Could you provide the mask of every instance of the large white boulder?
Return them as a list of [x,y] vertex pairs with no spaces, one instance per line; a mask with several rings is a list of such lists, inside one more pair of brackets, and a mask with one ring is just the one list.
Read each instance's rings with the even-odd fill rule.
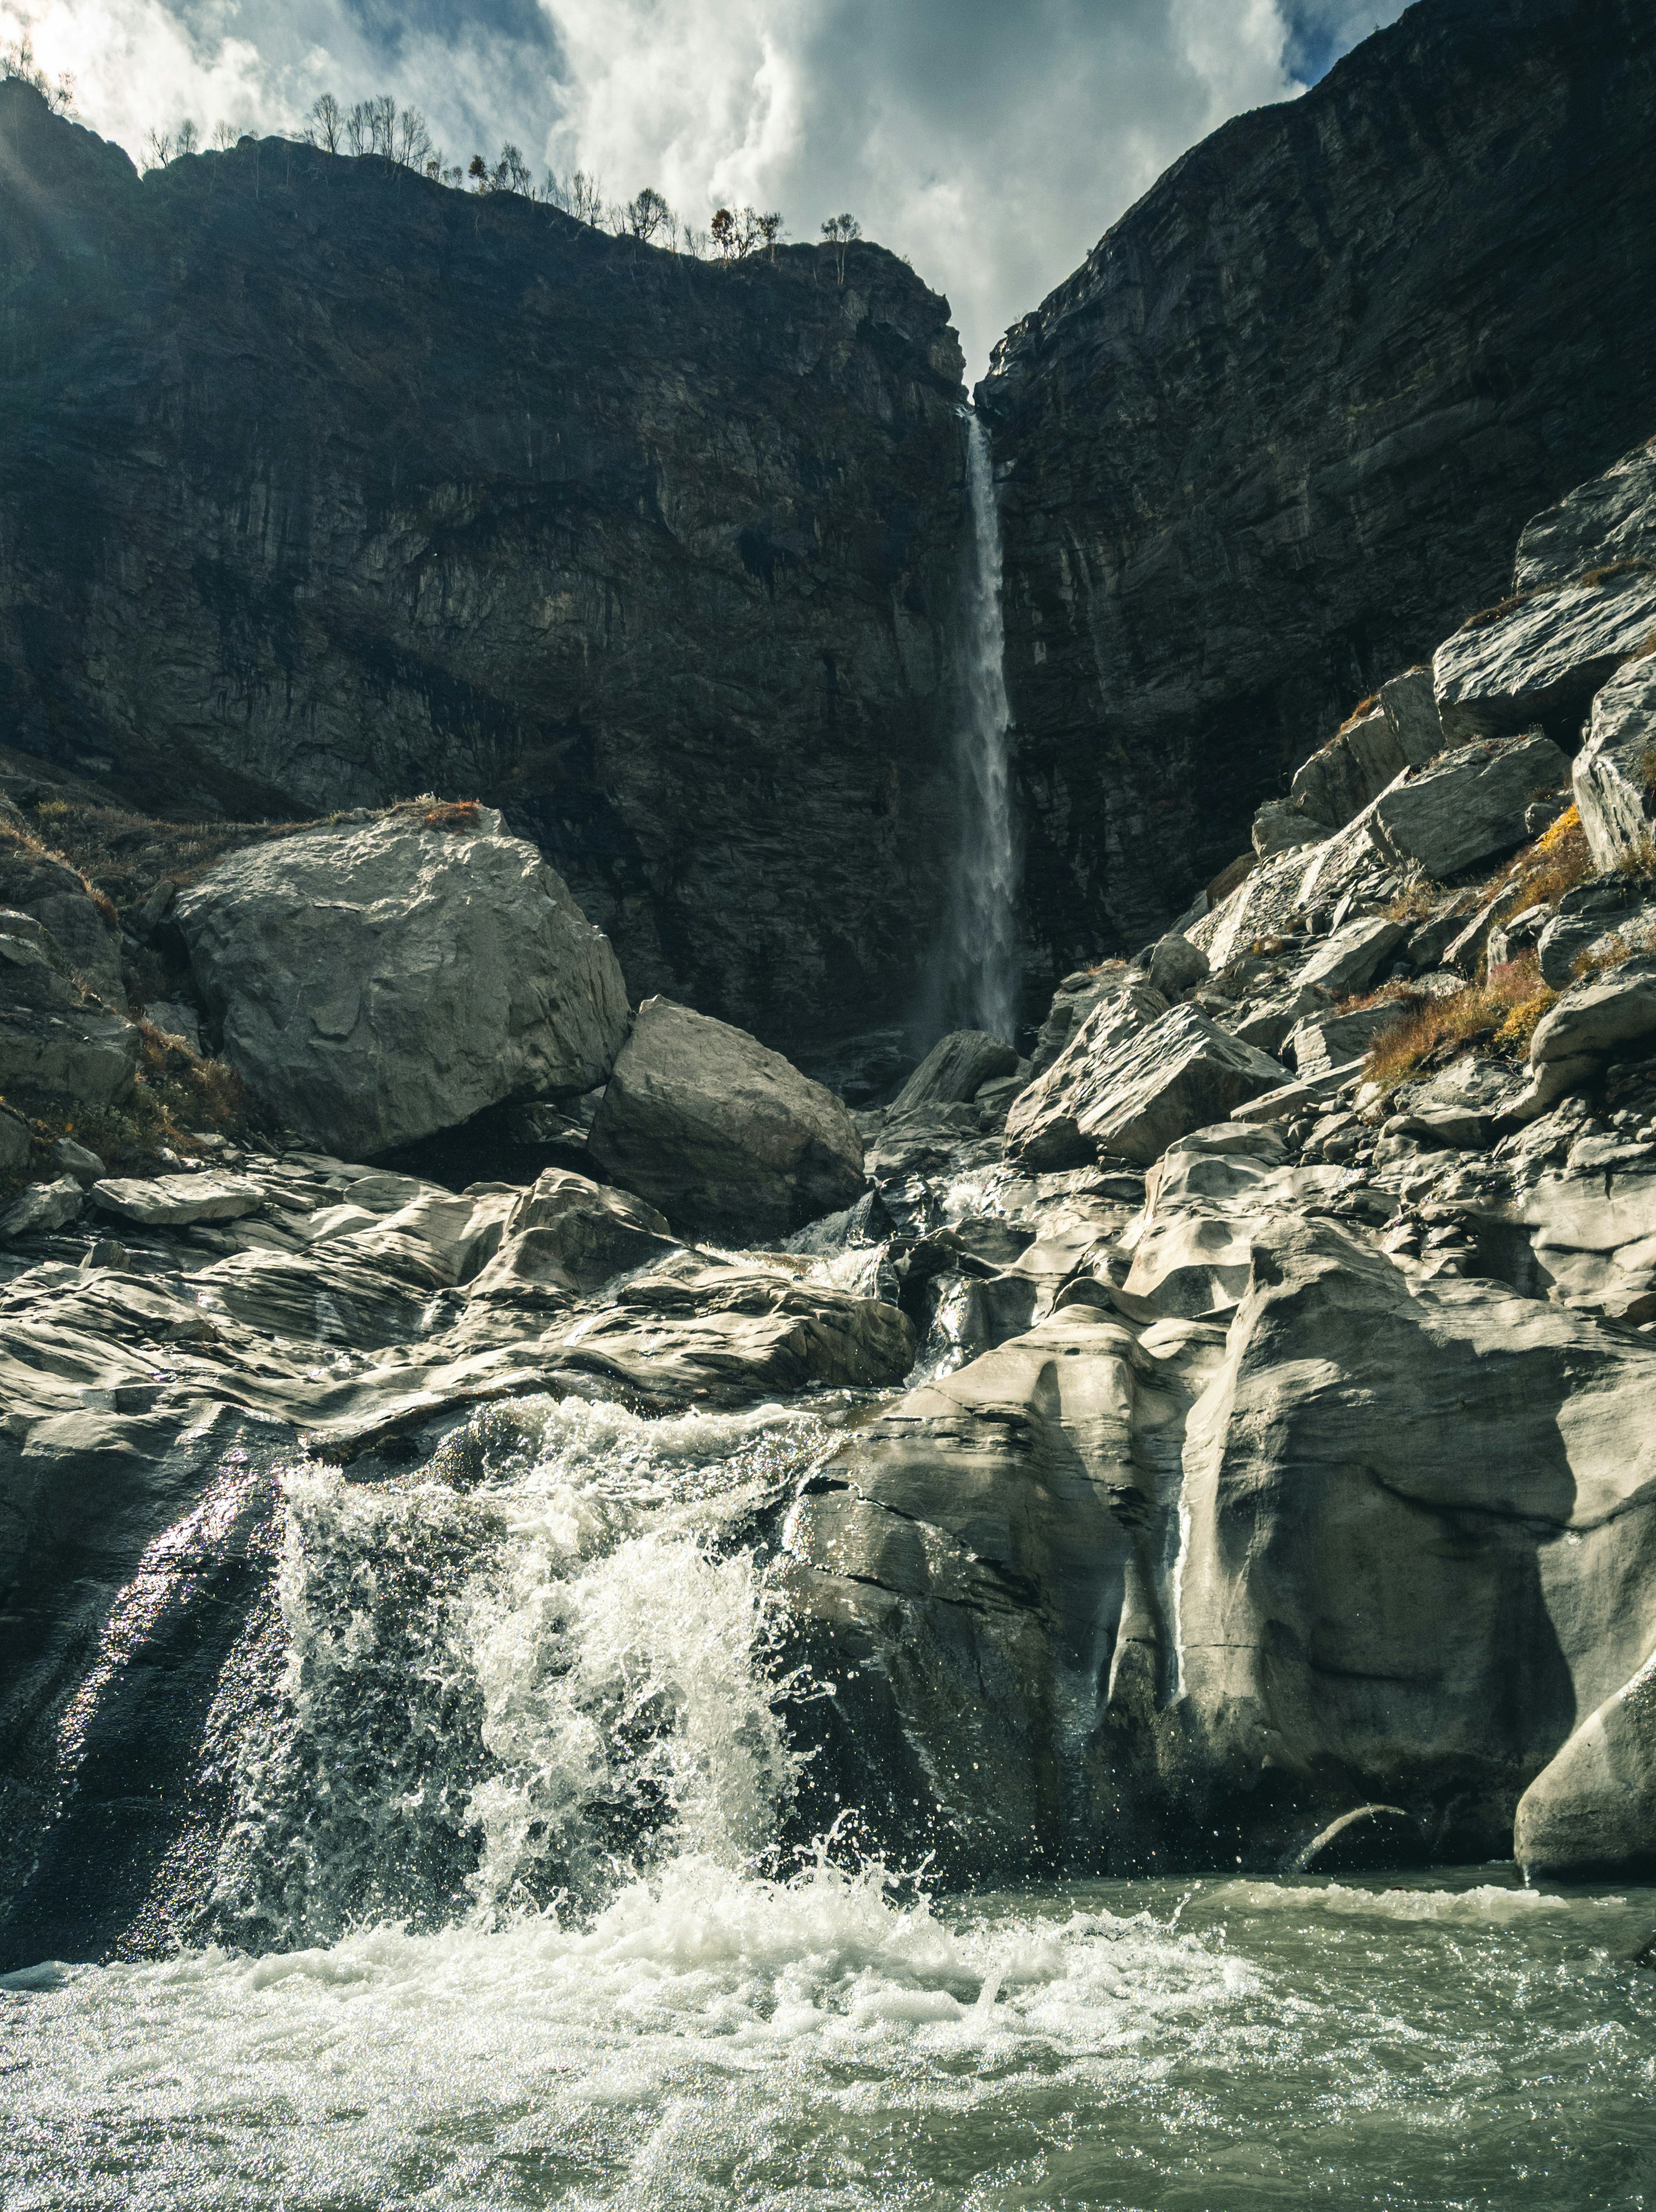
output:
[[604,1080],[627,1033],[626,990],[615,952],[531,845],[506,834],[498,812],[435,809],[297,834],[240,853],[179,896],[175,909],[203,996],[221,1022],[225,1054],[263,1103],[289,1124],[347,1157],[369,1158],[450,1126],[503,1100],[579,1092]]

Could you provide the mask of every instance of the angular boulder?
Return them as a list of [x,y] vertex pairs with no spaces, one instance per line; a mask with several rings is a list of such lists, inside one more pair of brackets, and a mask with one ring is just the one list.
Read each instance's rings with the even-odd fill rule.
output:
[[1374,807],[1369,832],[1380,854],[1396,865],[1414,864],[1441,880],[1513,850],[1526,839],[1525,812],[1538,795],[1555,790],[1569,777],[1569,763],[1559,748],[1538,730],[1520,737],[1461,745],[1382,795]]
[[178,896],[175,909],[205,1001],[222,1023],[225,1054],[267,1107],[333,1151],[362,1159],[458,1123],[507,1098],[584,1091],[604,1079],[627,1033],[626,990],[614,951],[532,846],[507,835],[492,810],[434,810],[298,834],[241,852]]
[[1038,1172],[1091,1164],[1097,1149],[1082,1130],[1081,1122],[1098,1071],[1121,1045],[1168,1011],[1168,1000],[1136,971],[1123,970],[1118,988],[1097,1000],[1051,1066],[1026,1088],[1009,1109],[1005,1130],[1008,1153]]
[[209,1171],[165,1176],[149,1179],[128,1178],[100,1180],[92,1186],[91,1195],[95,1205],[129,1221],[148,1226],[176,1227],[241,1218],[259,1209],[266,1194],[259,1183],[249,1176]]
[[1617,969],[1573,984],[1539,1019],[1532,1039],[1529,1058],[1532,1066],[1589,1054],[1600,1054],[1656,1032],[1656,959],[1635,958]]
[[1595,865],[1604,871],[1617,868],[1626,860],[1647,856],[1653,842],[1652,805],[1656,803],[1656,654],[1643,653],[1623,665],[1592,699],[1586,741],[1573,764],[1572,782],[1581,823]]
[[56,937],[35,918],[9,909],[0,913],[0,1093],[18,1091],[49,1093],[85,1106],[112,1104],[130,1089],[142,1054],[142,1041],[137,1028],[80,986]]
[[1316,946],[1298,975],[1301,993],[1316,991],[1333,1000],[1362,990],[1407,934],[1406,927],[1382,915],[1366,915],[1344,925]]
[[1656,439],[1631,451],[1601,475],[1574,488],[1554,506],[1532,518],[1520,538],[1514,574],[1514,591],[1524,592],[1572,580],[1590,569],[1629,560],[1656,558]]
[[1172,1001],[1207,978],[1210,966],[1206,953],[1175,931],[1163,935],[1153,946],[1145,969],[1151,987]]
[[925,1105],[966,1103],[974,1098],[984,1083],[1014,1073],[1019,1062],[1015,1048],[986,1030],[964,1030],[948,1033],[932,1046],[891,1103],[893,1113],[907,1112]]
[[1592,699],[1624,658],[1637,650],[1656,626],[1656,572],[1641,561],[1565,584],[1540,586],[1501,612],[1456,632],[1433,656],[1435,692],[1447,743],[1461,748],[1470,740],[1515,734],[1538,726],[1559,742],[1574,743]]
[[1300,1022],[1289,1033],[1280,1052],[1301,1076],[1324,1074],[1367,1055],[1379,1038],[1398,1024],[1409,1009],[1392,1002],[1339,1014],[1315,1015]]
[[1422,767],[1441,750],[1444,740],[1429,666],[1417,665],[1382,684],[1379,695],[1380,707],[1404,761],[1410,767]]
[[1350,823],[1412,762],[1401,743],[1391,717],[1378,705],[1349,725],[1301,765],[1291,781],[1289,803],[1293,809],[1331,830]]
[[[1085,1069],[1077,1069],[1065,1103],[1065,1118],[1091,1157],[1107,1153],[1146,1164],[1156,1160],[1176,1138],[1229,1115],[1234,1106],[1283,1085],[1288,1073],[1277,1060],[1225,1031],[1196,1007],[1180,1006],[1106,1043]],[[1015,1148],[1028,1164],[1049,1164],[1045,1153],[1031,1155],[1052,1123],[1032,1125]]]
[[612,1072],[588,1140],[588,1155],[605,1176],[663,1211],[681,1234],[748,1241],[779,1237],[855,1201],[864,1188],[862,1139],[843,1103],[746,1032],[659,997],[645,1001]]
[[107,900],[100,908],[82,877],[73,868],[22,841],[0,834],[0,907],[21,912],[38,921],[59,947],[68,969],[112,1011],[126,1012],[119,937]]

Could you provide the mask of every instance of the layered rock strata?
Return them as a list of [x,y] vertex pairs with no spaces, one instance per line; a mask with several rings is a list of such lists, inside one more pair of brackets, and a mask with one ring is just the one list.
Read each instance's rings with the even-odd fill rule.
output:
[[[1247,819],[1362,696],[1428,655],[1457,619],[1506,596],[1506,552],[1526,517],[1647,435],[1656,412],[1652,268],[1656,186],[1643,154],[1656,116],[1656,25],[1630,0],[1432,0],[1363,44],[1301,100],[1235,118],[1180,160],[1103,239],[1080,270],[1007,336],[979,393],[1002,483],[1008,679],[1030,830],[1029,928],[1055,974],[1081,954],[1140,944],[1246,843]],[[1645,585],[1630,573],[1585,596],[1632,619]],[[1552,692],[1524,702],[1520,730],[1574,702]]]
[[944,669],[963,502],[959,353],[944,302],[879,247],[802,248],[719,268],[604,234],[511,194],[464,195],[387,164],[272,140],[180,159],[140,180],[119,150],[58,118],[17,81],[0,84],[0,274],[7,331],[0,387],[0,726],[8,739],[168,809],[306,817],[431,792],[495,802],[559,870],[642,994],[661,988],[777,1037],[861,1025],[881,1002],[901,1008],[941,899],[940,867],[951,843]]

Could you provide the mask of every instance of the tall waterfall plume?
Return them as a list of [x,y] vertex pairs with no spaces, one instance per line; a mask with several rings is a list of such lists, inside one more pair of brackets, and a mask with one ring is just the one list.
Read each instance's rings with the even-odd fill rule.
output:
[[1009,708],[1004,679],[1001,540],[998,501],[988,437],[975,412],[966,410],[966,478],[970,528],[967,548],[963,632],[954,749],[960,816],[948,935],[941,963],[948,1014],[1011,1041],[1016,1020],[1014,905],[1018,872],[1009,761]]

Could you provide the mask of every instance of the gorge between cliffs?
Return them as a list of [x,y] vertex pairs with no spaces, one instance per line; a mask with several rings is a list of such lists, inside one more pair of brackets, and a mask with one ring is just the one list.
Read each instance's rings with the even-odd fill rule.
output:
[[1629,0],[1420,0],[1295,100],[1235,118],[1180,160],[1004,338],[970,393],[946,300],[860,236],[698,260],[529,198],[273,137],[134,167],[18,74],[0,80],[0,2202],[33,2207],[1098,2208],[1641,2206],[1656,2190],[1656,26]]

